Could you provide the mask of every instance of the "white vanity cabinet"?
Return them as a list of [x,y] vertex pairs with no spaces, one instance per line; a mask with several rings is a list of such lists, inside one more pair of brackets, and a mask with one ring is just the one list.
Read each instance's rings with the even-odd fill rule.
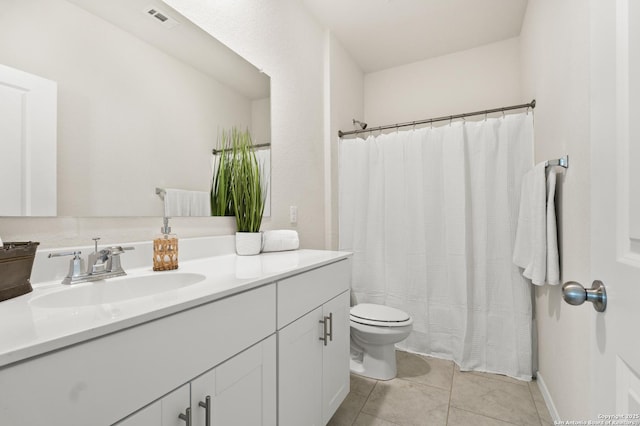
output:
[[350,260],[346,259],[278,282],[278,360],[279,426],[326,425],[349,391],[349,335],[350,281],[351,271]]
[[[120,302],[49,306],[33,303],[41,297],[73,290],[62,288],[36,288],[33,293],[0,304],[0,318],[7,319],[0,326],[0,425],[22,426],[45,425],[85,426],[187,426],[187,407],[190,411],[190,426],[207,426],[207,405],[211,425],[240,426],[298,426],[326,424],[349,391],[349,295],[351,276],[351,260],[348,253],[302,250],[294,252],[266,254],[254,258],[261,271],[248,279],[242,275],[245,271],[234,254],[181,263],[182,270],[207,276],[205,280],[185,289],[173,290]],[[92,283],[79,286],[90,293]]]
[[122,421],[117,423],[117,426],[183,426],[185,422],[178,415],[189,402],[190,386],[186,384],[165,396],[159,400],[151,404]]
[[[167,406],[160,397],[169,396],[173,400],[172,390],[180,388],[215,366],[221,365],[239,354],[238,362],[244,366],[244,350],[274,334],[276,325],[276,299],[275,284],[268,284],[248,291],[202,305],[34,358],[0,369],[0,424],[16,426],[50,425],[81,426],[114,424],[154,401],[160,401],[163,415]],[[190,405],[189,394],[175,415]],[[153,413],[140,412],[141,419],[151,417]],[[166,422],[150,424],[166,426]],[[184,426],[186,422],[180,421],[177,425]],[[270,361],[275,368],[275,358]]]
[[[192,426],[224,425],[233,426],[253,425],[258,426],[276,426],[276,337],[273,335],[262,342],[250,348],[219,366],[197,378],[191,382],[191,402]],[[210,417],[207,424],[207,410]]]
[[[273,335],[268,338],[235,356],[222,364],[210,370],[118,423],[117,426],[207,426],[211,425],[240,426],[276,426],[276,339]],[[189,424],[186,420],[190,415]]]

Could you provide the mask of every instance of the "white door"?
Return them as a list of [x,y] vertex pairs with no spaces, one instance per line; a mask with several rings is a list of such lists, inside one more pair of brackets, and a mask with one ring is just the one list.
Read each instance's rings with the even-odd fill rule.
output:
[[0,64],[0,216],[56,216],[56,190],[57,84],[52,81]]
[[[636,0],[591,0],[591,8],[591,181],[591,236],[592,279],[604,281],[608,297],[608,305],[604,313],[593,312],[591,325],[591,371],[585,373],[591,376],[591,400],[585,410],[594,419],[615,421],[609,424],[640,424],[640,419],[634,416],[640,414],[640,337],[637,330],[640,320],[640,3]],[[592,283],[582,283],[587,288]]]

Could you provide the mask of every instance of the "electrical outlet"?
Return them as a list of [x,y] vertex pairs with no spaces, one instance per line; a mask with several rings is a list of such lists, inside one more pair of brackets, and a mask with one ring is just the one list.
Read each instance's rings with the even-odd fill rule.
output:
[[290,206],[290,223],[293,224],[297,224],[298,216],[298,210],[297,206]]

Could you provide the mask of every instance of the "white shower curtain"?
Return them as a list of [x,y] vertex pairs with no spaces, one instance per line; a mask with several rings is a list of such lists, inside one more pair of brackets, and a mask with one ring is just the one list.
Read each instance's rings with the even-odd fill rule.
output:
[[354,252],[352,288],[358,303],[377,303],[399,308],[409,313],[414,319],[413,331],[407,340],[397,345],[405,350],[453,360],[463,369],[499,373],[530,381],[532,370],[532,314],[530,285],[512,262],[522,176],[533,164],[533,115],[524,113],[478,122],[460,122],[440,127],[396,132],[363,139],[341,140],[339,144],[339,249]]

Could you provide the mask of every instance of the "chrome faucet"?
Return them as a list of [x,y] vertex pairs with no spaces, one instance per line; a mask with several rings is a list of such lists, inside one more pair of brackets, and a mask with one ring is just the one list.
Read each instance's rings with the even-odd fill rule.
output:
[[81,251],[50,253],[48,257],[74,256],[70,261],[69,270],[67,276],[63,279],[62,284],[73,284],[100,280],[120,276],[127,275],[121,266],[120,255],[126,250],[133,250],[135,247],[128,247],[114,246],[98,250],[98,240],[101,238],[93,238],[95,246],[94,252],[89,255],[86,269],[84,260],[81,256]]

